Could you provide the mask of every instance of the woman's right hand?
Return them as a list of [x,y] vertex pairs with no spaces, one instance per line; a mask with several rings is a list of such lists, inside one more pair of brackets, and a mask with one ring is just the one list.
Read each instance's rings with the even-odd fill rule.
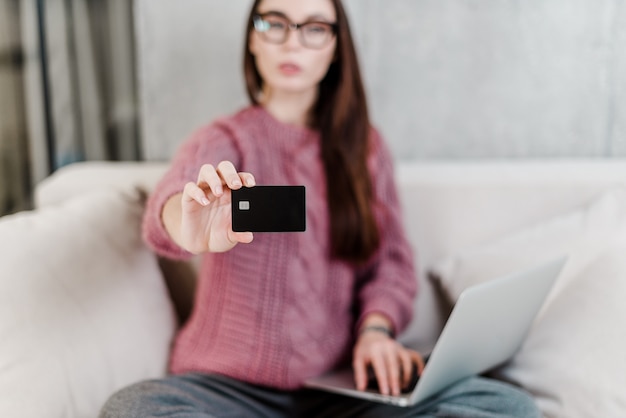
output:
[[180,246],[190,252],[196,254],[204,252],[224,252],[229,250],[239,243],[250,243],[253,239],[253,234],[249,232],[232,232],[231,197],[231,190],[236,190],[242,187],[251,187],[255,185],[255,180],[252,174],[237,171],[232,163],[228,161],[223,161],[218,164],[217,168],[209,164],[202,165],[196,183],[190,182],[186,184],[180,202],[180,228],[177,241]]

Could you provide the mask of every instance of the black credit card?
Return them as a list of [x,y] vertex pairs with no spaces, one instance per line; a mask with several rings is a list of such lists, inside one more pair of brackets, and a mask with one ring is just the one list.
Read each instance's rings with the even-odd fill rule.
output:
[[232,190],[232,230],[236,232],[302,232],[306,230],[305,186],[255,186],[250,188],[244,187],[237,190]]

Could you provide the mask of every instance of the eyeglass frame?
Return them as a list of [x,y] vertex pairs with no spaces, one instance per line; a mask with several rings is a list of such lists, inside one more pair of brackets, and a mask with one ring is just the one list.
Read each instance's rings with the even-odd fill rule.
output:
[[[302,23],[296,23],[292,21],[286,16],[279,12],[275,12],[271,11],[266,13],[258,13],[254,14],[252,20],[253,26],[253,30],[260,34],[263,39],[268,42],[277,45],[281,45],[288,41],[290,31],[297,31],[299,35],[299,41],[302,46],[312,49],[321,49],[328,45],[333,38],[336,37],[338,29],[338,24],[336,23],[324,21],[306,21]],[[318,47],[314,47],[307,45],[304,39],[304,34],[300,29],[310,24],[321,24],[329,26],[331,30],[331,35],[326,42]],[[265,33],[269,29],[261,30],[257,24],[265,20],[265,16],[275,16],[284,19],[287,23],[284,39],[279,42],[270,41]]]

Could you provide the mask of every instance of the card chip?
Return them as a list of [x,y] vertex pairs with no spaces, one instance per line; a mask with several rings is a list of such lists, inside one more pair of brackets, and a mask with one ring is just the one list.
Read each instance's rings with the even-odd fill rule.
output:
[[240,201],[239,204],[239,210],[249,210],[250,208],[250,202],[248,201]]

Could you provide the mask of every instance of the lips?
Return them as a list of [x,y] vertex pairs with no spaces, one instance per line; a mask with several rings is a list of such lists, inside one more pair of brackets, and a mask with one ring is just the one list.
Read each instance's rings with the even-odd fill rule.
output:
[[284,63],[279,65],[279,69],[283,74],[288,75],[295,75],[301,72],[303,70],[297,64],[291,63]]

